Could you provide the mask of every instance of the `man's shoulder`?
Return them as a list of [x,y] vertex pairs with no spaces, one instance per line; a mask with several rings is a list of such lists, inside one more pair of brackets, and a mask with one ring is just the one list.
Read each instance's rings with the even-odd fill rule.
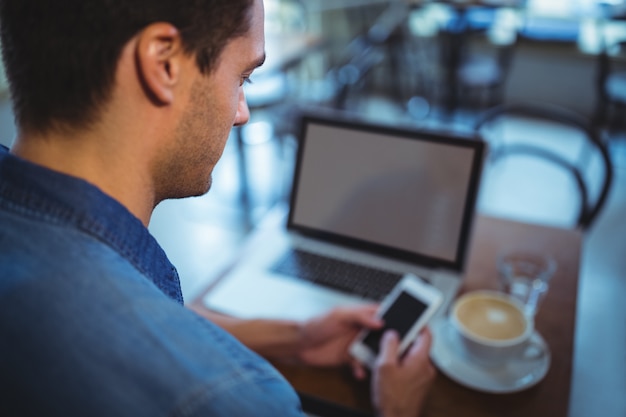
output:
[[97,270],[106,270],[121,265],[114,259],[120,257],[106,245],[89,235],[73,227],[56,222],[49,222],[39,218],[20,215],[0,210],[0,262],[3,266],[1,272],[7,279],[11,276],[34,277],[53,277],[60,274],[69,277],[79,274],[83,269],[88,268],[93,272]]
[[[229,334],[167,297],[124,258],[106,245],[73,229],[24,218],[19,219],[0,213],[0,332],[11,337],[0,341],[0,365],[7,372],[0,376],[0,385],[5,385],[3,378],[24,378],[24,387],[33,386],[48,401],[66,397],[69,392],[81,398],[86,410],[97,408],[96,404],[104,398],[109,407],[120,405],[124,410],[108,408],[110,415],[160,415],[163,410],[181,409],[190,415],[281,415],[283,407],[297,409],[297,399],[288,385],[271,365],[244,347]],[[23,398],[25,393],[15,392],[13,398]]]
[[[39,393],[44,404],[70,394],[82,399],[74,406],[86,408],[74,415],[98,408],[98,402],[106,400],[108,415],[161,415],[164,410],[181,409],[188,415],[292,415],[279,410],[291,409],[297,413],[297,399],[288,385],[272,367],[221,329],[168,298],[122,256],[103,242],[74,228],[0,210],[0,333],[12,336],[0,341],[0,365],[6,372],[0,376],[0,385],[5,386],[8,378],[18,383],[14,387],[30,387],[28,396]],[[12,398],[24,398],[25,392],[13,392]]]

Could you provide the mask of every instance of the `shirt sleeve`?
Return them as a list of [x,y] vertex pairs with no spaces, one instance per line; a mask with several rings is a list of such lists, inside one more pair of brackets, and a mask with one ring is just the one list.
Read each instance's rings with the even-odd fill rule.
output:
[[222,384],[218,386],[206,386],[194,393],[192,397],[173,412],[171,416],[182,417],[220,416],[227,417],[235,416],[240,417],[305,417],[300,401],[294,390],[282,380],[275,378],[268,378],[264,380],[240,380],[236,382]]

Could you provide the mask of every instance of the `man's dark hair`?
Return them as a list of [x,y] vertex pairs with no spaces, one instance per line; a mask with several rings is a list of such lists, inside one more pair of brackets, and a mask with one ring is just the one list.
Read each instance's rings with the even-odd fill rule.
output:
[[98,112],[111,95],[117,63],[124,45],[136,34],[151,23],[168,22],[177,27],[181,34],[185,52],[196,56],[198,68],[205,74],[213,69],[221,52],[229,40],[242,35],[249,30],[252,0],[0,0],[0,27],[3,57],[17,123],[23,129],[41,132],[58,127],[85,127],[97,120]]

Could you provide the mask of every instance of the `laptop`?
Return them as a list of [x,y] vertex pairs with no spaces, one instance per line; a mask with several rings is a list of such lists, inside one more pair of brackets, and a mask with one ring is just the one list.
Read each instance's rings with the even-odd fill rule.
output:
[[305,320],[322,314],[337,306],[354,306],[380,301],[405,274],[416,275],[440,289],[444,295],[444,305],[449,304],[460,286],[472,225],[482,166],[484,142],[473,135],[390,126],[332,115],[306,114],[301,117],[300,136],[286,226],[260,229],[251,239],[239,261],[202,299],[208,308],[236,317]]

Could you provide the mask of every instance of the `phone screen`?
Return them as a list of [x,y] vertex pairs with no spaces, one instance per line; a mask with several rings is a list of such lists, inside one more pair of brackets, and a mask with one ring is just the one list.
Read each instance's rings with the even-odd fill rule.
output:
[[364,339],[363,343],[371,349],[374,353],[378,354],[382,336],[387,329],[395,329],[398,333],[401,340],[424,312],[427,309],[428,305],[415,298],[403,290],[398,297],[383,315],[384,327],[378,330],[370,332]]

